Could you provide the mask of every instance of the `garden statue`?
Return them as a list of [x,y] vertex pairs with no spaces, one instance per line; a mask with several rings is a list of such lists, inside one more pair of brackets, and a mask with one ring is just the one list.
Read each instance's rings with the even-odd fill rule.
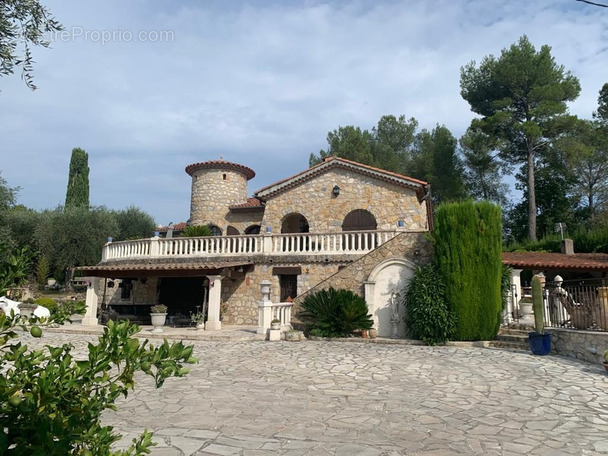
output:
[[390,296],[389,301],[390,306],[392,314],[390,322],[391,320],[392,333],[391,338],[398,338],[398,325],[400,321],[399,306],[399,302],[400,294],[394,289],[393,289]]

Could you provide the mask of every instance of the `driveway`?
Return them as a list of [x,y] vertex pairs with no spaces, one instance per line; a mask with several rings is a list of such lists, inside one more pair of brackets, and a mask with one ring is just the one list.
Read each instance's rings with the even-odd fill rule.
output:
[[[366,455],[543,455],[547,456],[608,454],[608,377],[602,367],[556,356],[540,357],[521,352],[482,348],[435,347],[311,341],[299,342],[270,342],[192,341],[200,361],[186,378],[169,380],[157,391],[148,378],[142,377],[133,394],[118,403],[118,412],[107,412],[104,420],[125,435],[125,443],[145,428],[153,430],[158,444],[152,455]],[[43,338],[32,343],[73,342],[80,351],[93,336],[46,332]]]

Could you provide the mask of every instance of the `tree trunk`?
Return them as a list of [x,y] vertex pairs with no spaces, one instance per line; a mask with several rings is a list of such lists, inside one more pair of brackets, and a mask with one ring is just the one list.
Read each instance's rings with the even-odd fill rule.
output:
[[534,152],[532,144],[528,141],[528,157],[527,161],[528,181],[528,218],[529,238],[533,241],[537,241],[536,228],[536,215],[537,209],[536,205],[535,190],[534,165]]

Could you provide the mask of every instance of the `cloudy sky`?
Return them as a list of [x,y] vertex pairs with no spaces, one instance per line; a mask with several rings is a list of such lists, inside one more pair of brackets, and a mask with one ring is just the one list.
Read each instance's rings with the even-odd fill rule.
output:
[[10,186],[20,186],[19,202],[35,209],[52,208],[64,202],[71,148],[80,146],[89,152],[91,203],[119,210],[133,204],[152,214],[158,223],[185,221],[189,216],[190,177],[183,170],[190,163],[223,158],[252,167],[258,174],[249,184],[249,193],[306,168],[309,155],[325,148],[327,132],[345,124],[371,128],[383,114],[414,116],[423,128],[433,128],[437,123],[445,125],[459,138],[473,117],[466,102],[459,95],[459,67],[514,44],[523,33],[538,47],[548,43],[556,60],[580,79],[583,93],[571,106],[572,113],[588,118],[596,107],[598,90],[608,79],[608,10],[569,0],[468,0],[337,1],[71,0],[44,0],[66,31],[53,37],[52,49],[35,49],[35,82],[40,90],[29,91],[17,75],[0,78],[0,170]]

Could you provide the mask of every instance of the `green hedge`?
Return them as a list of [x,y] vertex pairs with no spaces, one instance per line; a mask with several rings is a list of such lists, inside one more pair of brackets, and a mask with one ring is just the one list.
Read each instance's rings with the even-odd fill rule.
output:
[[501,302],[501,212],[499,207],[490,202],[467,202],[441,204],[436,211],[434,236],[435,259],[439,272],[446,284],[445,294],[447,306],[456,318],[455,340],[486,340],[495,338],[500,324]]

